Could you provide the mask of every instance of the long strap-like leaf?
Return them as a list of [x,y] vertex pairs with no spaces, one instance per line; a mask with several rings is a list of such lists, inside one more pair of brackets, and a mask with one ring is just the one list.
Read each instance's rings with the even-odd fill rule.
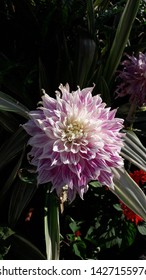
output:
[[27,119],[29,118],[28,111],[29,113],[29,109],[19,102],[7,94],[4,93],[0,91],[0,111],[2,111],[13,112],[22,116]]
[[20,128],[7,140],[6,141],[0,148],[0,169],[1,169],[5,166],[23,150],[28,140],[28,136],[25,131],[24,131],[22,127],[18,127]]
[[145,221],[146,221],[146,197],[142,190],[140,188],[135,182],[128,174],[125,170],[121,170],[117,168],[112,168],[112,169],[114,176],[114,182],[115,186],[114,190],[111,190],[119,199],[123,201],[125,204]]
[[127,2],[119,22],[116,33],[110,52],[109,56],[107,60],[103,75],[108,86],[118,66],[122,56],[124,50],[128,40],[132,26],[136,16],[139,7],[140,1],[141,0],[127,0]]
[[58,260],[59,258],[60,235],[59,220],[59,209],[56,196],[54,193],[50,193],[49,190],[46,194],[46,199],[45,206],[44,211],[45,209],[44,223],[45,237],[46,247],[46,251],[47,259],[50,260]]
[[121,155],[130,162],[139,168],[144,170],[145,172],[146,170],[146,149],[142,144],[137,136],[134,132],[129,130],[128,132],[127,130],[124,139],[124,145],[121,150]]

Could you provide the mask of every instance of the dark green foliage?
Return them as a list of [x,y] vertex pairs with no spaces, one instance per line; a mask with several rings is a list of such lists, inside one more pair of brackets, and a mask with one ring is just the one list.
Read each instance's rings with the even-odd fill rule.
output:
[[[46,259],[43,233],[44,197],[44,189],[37,186],[35,170],[28,165],[26,154],[30,147],[26,147],[28,137],[21,126],[28,118],[27,112],[36,108],[42,94],[41,89],[45,89],[51,96],[55,98],[55,91],[60,83],[64,84],[68,82],[72,90],[76,90],[77,84],[81,87],[91,86],[95,83],[95,93],[99,92],[106,103],[115,107],[113,91],[115,84],[115,72],[119,66],[119,62],[112,65],[109,72],[106,64],[115,36],[118,24],[125,7],[126,0],[113,1],[103,0],[69,0],[0,0],[0,7],[0,126],[0,212],[0,224],[7,226],[0,229],[0,258],[12,257],[18,259]],[[100,251],[110,248],[116,248],[117,255],[133,243],[138,229],[131,223],[124,219],[117,200],[110,192],[100,187],[99,182],[91,182],[89,191],[82,202],[77,198],[72,205],[65,205],[64,213],[60,215],[61,225],[61,245],[60,254],[62,259],[74,258],[85,259],[97,259]],[[145,51],[146,47],[145,26],[146,10],[145,1],[141,1],[128,41],[123,41],[123,49],[121,53],[117,50],[116,60],[120,61],[123,51],[131,52]],[[142,127],[142,132],[137,132],[145,137],[144,117],[140,115],[137,120],[136,128]],[[33,206],[35,210],[34,215],[27,224],[25,219],[28,212]],[[144,234],[145,223],[138,226],[139,233]],[[49,224],[49,212],[46,218],[46,229]],[[7,238],[12,233],[9,227],[18,232]],[[58,215],[54,209],[54,216],[57,221]],[[59,239],[57,233],[53,240]],[[40,234],[36,233],[38,228]]]
[[[61,247],[61,258],[64,259],[100,259],[104,251],[104,258],[106,258],[106,250],[110,250],[114,252],[113,258],[120,259],[120,254],[124,255],[124,251],[132,246],[138,233],[136,225],[132,222],[127,220],[124,216],[118,200],[108,189],[97,187],[91,187],[85,197],[81,204],[80,199],[76,199],[75,204],[66,206],[63,216],[61,218],[61,232],[62,236]],[[142,230],[145,224],[146,223],[142,223],[137,227]]]
[[3,260],[5,256],[9,252],[11,244],[10,246],[10,243],[7,239],[12,235],[15,233],[9,228],[4,226],[3,228],[1,225],[0,230],[0,260]]

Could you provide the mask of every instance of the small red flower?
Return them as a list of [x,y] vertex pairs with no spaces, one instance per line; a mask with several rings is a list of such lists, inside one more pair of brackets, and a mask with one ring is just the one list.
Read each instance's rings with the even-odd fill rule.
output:
[[[139,216],[136,214],[121,201],[120,200],[120,204],[124,215],[126,219],[131,221],[135,223],[137,225],[138,223],[143,221],[143,219]],[[142,170],[135,170],[132,174],[132,172],[129,174],[131,177],[138,185],[142,184],[143,185],[146,181],[146,172]]]
[[140,183],[143,184],[146,182],[146,172],[142,170],[135,170],[134,172],[129,174],[134,181],[139,185]]
[[77,237],[81,236],[81,232],[79,230],[74,233],[75,235],[75,237]]
[[120,200],[120,204],[124,215],[126,219],[131,221],[137,225],[138,223],[143,221],[143,219],[141,217],[136,214],[129,208],[121,201]]

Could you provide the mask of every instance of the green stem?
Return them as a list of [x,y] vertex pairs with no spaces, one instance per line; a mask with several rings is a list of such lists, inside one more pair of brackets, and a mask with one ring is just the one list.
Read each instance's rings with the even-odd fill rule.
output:
[[128,114],[126,118],[126,120],[128,123],[129,125],[130,123],[130,128],[132,131],[134,119],[135,113],[137,106],[136,102],[133,102],[130,107]]
[[[132,130],[133,128],[134,119],[135,113],[137,106],[136,102],[133,102],[130,107],[128,114],[125,121],[127,122],[125,122],[125,126],[126,126],[128,130]],[[131,166],[131,165],[132,164],[130,160],[127,167],[127,171],[130,172]]]
[[46,251],[47,259],[50,260],[57,260],[59,259],[60,243],[60,235],[59,216],[59,207],[57,197],[55,193],[53,192],[51,193],[47,188],[46,194],[45,205],[44,209],[45,213],[44,218],[44,230],[46,247]]

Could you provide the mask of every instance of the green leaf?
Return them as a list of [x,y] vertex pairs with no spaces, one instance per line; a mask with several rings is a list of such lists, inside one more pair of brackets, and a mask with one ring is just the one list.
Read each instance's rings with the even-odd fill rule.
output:
[[109,84],[118,66],[120,61],[127,42],[136,16],[139,7],[140,1],[141,0],[137,0],[131,1],[132,0],[127,0],[127,2],[123,12],[120,19],[115,36],[109,55],[107,60],[103,75],[107,83],[108,84]]
[[78,229],[79,231],[79,226],[77,225],[75,221],[74,221],[70,223],[69,226],[73,233],[75,233]]
[[123,132],[127,132],[126,133],[125,141],[128,140],[130,141],[131,139],[131,142],[141,149],[142,152],[143,150],[144,154],[146,153],[146,149],[142,144],[140,140],[134,132],[135,131],[129,130],[127,130]]
[[28,184],[23,182],[18,179],[13,187],[13,190],[11,196],[9,205],[8,218],[8,222],[11,228],[14,228],[17,222],[20,217],[22,212],[26,207],[32,198],[35,193],[37,189],[37,187],[36,185]]
[[0,159],[1,157],[0,164],[0,169],[1,169],[8,163],[18,155],[24,148],[28,139],[28,136],[25,131],[24,131],[22,127],[21,127],[0,147]]
[[145,235],[146,235],[146,222],[144,222],[139,224],[138,223],[137,228],[140,234]]
[[4,259],[5,255],[7,255],[7,253],[8,253],[10,249],[10,245],[8,241],[6,240],[13,234],[15,233],[8,227],[6,226],[1,226],[0,229],[0,260]]
[[56,194],[48,192],[47,190],[46,196],[46,200],[44,210],[45,210],[44,223],[45,238],[46,248],[47,259],[50,260],[57,260],[59,259],[60,241],[60,236],[59,217],[59,207],[57,199]]
[[[134,165],[138,167],[138,168],[143,170],[146,171],[146,163],[145,159],[144,159],[141,157],[145,155],[140,156],[141,152],[138,148],[134,149],[136,148],[132,149],[129,145],[125,144],[124,145],[124,146],[121,151],[120,153],[122,157],[129,161],[130,162]],[[136,149],[136,153],[135,151]]]
[[73,247],[74,254],[82,259],[83,259],[81,255],[81,253],[78,247],[78,245],[79,244],[75,243],[74,242]]
[[113,173],[114,177],[113,179],[114,183],[114,189],[110,189],[115,195],[119,197],[119,199],[123,201],[132,211],[138,215],[145,221],[146,221],[146,197],[142,190],[140,188],[135,182],[128,174],[126,171],[127,170],[112,168]]
[[67,234],[67,238],[70,242],[74,242],[75,240],[75,235],[73,234]]
[[117,237],[117,244],[120,249],[122,242],[122,238]]
[[29,112],[28,108],[23,105],[19,102],[13,98],[9,96],[10,95],[4,93],[0,91],[0,110],[3,111],[7,111],[16,113],[22,116],[27,119],[29,119],[28,112]]
[[10,245],[4,243],[7,243],[3,240],[0,240],[0,260],[3,260],[9,251],[10,249]]
[[101,8],[105,8],[109,3],[109,0],[95,0],[93,4],[95,8],[96,7],[99,6],[100,7],[101,5]]
[[85,86],[87,86],[88,79],[88,75],[91,69],[93,74],[93,72],[92,68],[95,61],[95,56],[97,56],[97,51],[95,42],[93,39],[92,40],[88,34],[80,34],[79,43],[79,45],[77,51],[77,61],[76,72],[76,76],[77,84],[82,88]]
[[118,211],[122,211],[120,204],[113,204],[113,207]]
[[47,259],[45,257],[37,247],[25,238],[21,236],[18,234],[13,234],[10,238],[11,247],[10,250],[10,255],[11,255],[15,258],[13,259],[22,260],[43,260]]
[[117,245],[117,238],[116,237],[112,237],[114,238],[110,240],[105,242],[106,248],[110,248],[116,245]]
[[3,111],[0,111],[0,126],[4,128],[7,131],[11,133],[14,133],[17,129],[19,127],[19,123],[18,119],[14,117],[15,116],[11,114],[11,113]]
[[14,230],[13,232],[12,229],[8,227],[4,226],[0,226],[0,239],[1,239],[5,240],[13,234],[14,234]]
[[39,60],[39,85],[40,91],[43,89],[48,90],[49,86],[48,84],[48,80],[46,71],[45,66],[44,66],[42,61],[40,57]]
[[37,176],[36,169],[31,166],[32,167],[27,168],[23,168],[19,169],[18,175],[21,181],[25,182],[29,184],[36,184],[37,186]]
[[124,224],[123,231],[122,242],[121,246],[123,249],[132,245],[135,239],[137,233],[137,229],[134,223],[129,222],[125,222]]
[[97,188],[97,187],[101,187],[102,186],[100,182],[96,181],[92,181],[88,184],[91,186]]
[[101,244],[104,244],[101,246],[107,247],[105,248],[110,248],[117,244],[117,237],[115,232],[115,228],[112,225],[108,224],[108,229],[107,227],[106,231],[101,234],[99,239],[100,239]]
[[95,35],[95,17],[94,13],[93,0],[87,0],[87,14],[88,24],[88,28],[90,35],[94,37]]
[[124,145],[121,150],[121,155],[130,162],[132,163],[139,168],[144,170],[145,172],[146,170],[146,149],[142,144],[139,139],[133,131],[126,131],[126,134],[124,140]]
[[110,91],[108,86],[103,76],[100,76],[99,80],[97,80],[98,86],[96,87],[99,87],[99,91],[102,95],[103,102],[104,101],[105,101],[107,105],[107,106],[111,106],[111,102]]
[[23,152],[20,158],[17,162],[17,163],[14,167],[11,173],[8,177],[8,178],[4,184],[0,191],[0,203],[2,202],[10,188],[16,177],[18,173],[18,171],[21,165],[23,156],[24,156],[24,154]]
[[[90,226],[86,234],[85,239],[90,239],[91,238],[90,235],[91,237],[94,231],[94,227],[92,226]],[[99,224],[99,226],[100,226],[100,225]],[[97,230],[97,227],[96,228]]]

